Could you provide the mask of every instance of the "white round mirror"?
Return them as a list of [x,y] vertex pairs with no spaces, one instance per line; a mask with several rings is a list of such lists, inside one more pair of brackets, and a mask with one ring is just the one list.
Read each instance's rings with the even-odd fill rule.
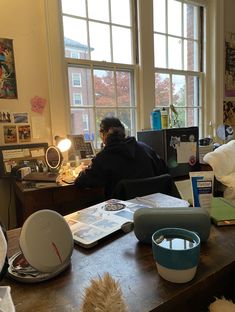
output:
[[46,163],[49,168],[49,169],[54,170],[59,169],[60,166],[62,161],[62,158],[60,150],[56,147],[52,145],[53,146],[50,146],[46,149],[45,158]]

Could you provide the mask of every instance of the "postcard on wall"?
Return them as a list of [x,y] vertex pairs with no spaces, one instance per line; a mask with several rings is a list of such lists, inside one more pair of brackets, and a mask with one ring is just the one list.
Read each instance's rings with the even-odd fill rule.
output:
[[9,111],[0,111],[0,122],[3,123],[10,123],[11,121],[11,115]]
[[4,139],[4,143],[17,143],[17,139],[16,126],[9,126],[4,125],[3,127]]
[[229,32],[228,31],[225,35],[225,97],[234,97],[235,95],[235,33]]
[[17,97],[17,87],[16,83],[15,64],[14,59],[13,44],[13,40],[11,39],[0,38],[0,98],[3,99],[16,99]]
[[13,118],[13,122],[16,123],[29,123],[29,120],[28,113],[14,113],[12,114]]
[[23,126],[18,126],[18,133],[19,141],[20,143],[27,142],[31,142],[31,130],[30,125],[21,125]]
[[235,125],[235,101],[224,101],[223,108],[223,123],[229,125]]

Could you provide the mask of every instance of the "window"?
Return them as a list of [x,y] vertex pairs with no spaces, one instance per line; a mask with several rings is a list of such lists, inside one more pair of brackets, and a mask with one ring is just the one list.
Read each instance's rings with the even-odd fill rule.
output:
[[89,131],[89,118],[87,117],[90,117],[86,114],[85,114],[82,116],[83,124],[84,131]]
[[[114,115],[120,118],[127,128],[127,134],[135,134],[136,130],[136,112],[134,79],[135,75],[134,36],[134,25],[132,16],[134,16],[132,0],[61,0],[64,37],[64,43],[65,59],[67,67],[70,97],[71,127],[71,134],[88,133],[83,124],[85,124],[89,127],[90,137],[94,138],[97,146],[100,143],[99,138],[99,125],[102,117]],[[73,87],[81,87],[80,99],[83,103],[79,103],[78,94],[73,92]],[[84,122],[85,115],[88,119]],[[79,106],[74,109],[74,105]]]
[[82,97],[81,93],[73,93],[73,106],[78,106],[82,105]]
[[77,51],[71,51],[71,55],[70,53],[71,58],[74,58],[79,59],[80,57],[80,53]]
[[[205,42],[204,33],[204,7],[199,4],[205,5],[206,1],[162,0],[153,0],[149,2],[130,0],[61,0],[65,63],[67,68],[70,114],[70,132],[74,134],[87,133],[84,128],[83,117],[84,113],[88,116],[89,136],[94,138],[95,147],[99,147],[99,123],[103,117],[114,115],[120,118],[127,130],[128,135],[136,135],[137,108],[140,114],[138,118],[139,128],[148,128],[150,124],[148,116],[154,106],[167,107],[171,117],[170,121],[172,126],[199,126],[199,130],[202,126],[205,93],[203,83],[205,76],[203,64],[207,62],[203,59]],[[145,21],[153,13],[153,26]],[[80,104],[78,97],[74,100],[73,93],[81,93]],[[143,29],[137,29],[137,22],[135,18],[137,16]],[[153,72],[152,63],[154,63],[154,76]],[[154,47],[154,51],[148,50]],[[152,58],[146,61],[148,57]]]
[[170,121],[173,126],[200,126],[201,114],[202,106],[201,102],[203,69],[202,68],[203,59],[202,42],[203,8],[197,5],[189,4],[179,0],[153,0],[154,14],[154,53],[155,75],[155,106],[168,107],[170,114]]
[[72,73],[72,87],[81,87],[81,74],[79,73]]

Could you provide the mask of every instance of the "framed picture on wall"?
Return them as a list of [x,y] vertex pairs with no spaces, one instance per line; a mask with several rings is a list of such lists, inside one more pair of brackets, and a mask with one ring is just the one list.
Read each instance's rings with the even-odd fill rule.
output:
[[13,41],[12,39],[8,39],[0,38],[0,99],[16,99],[17,97],[17,87],[16,83],[15,64],[14,60]]
[[223,108],[223,123],[226,124],[233,126],[235,126],[235,101],[224,101]]

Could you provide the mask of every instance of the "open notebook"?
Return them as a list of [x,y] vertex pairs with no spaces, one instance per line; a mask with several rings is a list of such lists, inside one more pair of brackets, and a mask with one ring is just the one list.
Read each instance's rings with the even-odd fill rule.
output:
[[119,230],[122,230],[127,233],[133,229],[133,214],[137,209],[145,207],[149,208],[154,207],[188,207],[189,203],[187,201],[159,193],[146,196],[127,201],[123,201],[115,199],[111,199],[96,205],[75,212],[64,217],[70,226],[73,236],[74,242],[86,248],[92,247],[105,237]]
[[211,208],[211,216],[212,222],[216,224],[217,226],[226,225],[234,225],[235,223],[235,203],[232,202],[221,197],[215,197],[212,199]]

